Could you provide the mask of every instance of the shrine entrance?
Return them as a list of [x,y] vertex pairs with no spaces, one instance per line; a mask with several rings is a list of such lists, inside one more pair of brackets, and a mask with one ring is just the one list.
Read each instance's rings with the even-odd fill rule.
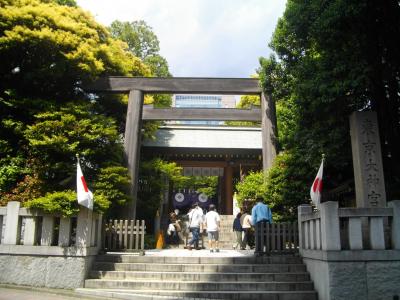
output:
[[[262,162],[262,168],[267,171],[276,155],[276,127],[275,104],[269,95],[264,94],[257,79],[244,78],[153,78],[131,77],[107,77],[99,79],[85,90],[95,92],[128,93],[129,98],[124,139],[124,147],[126,160],[130,175],[132,179],[131,194],[134,200],[127,212],[127,217],[135,220],[136,212],[136,198],[138,187],[138,170],[141,144],[140,135],[142,120],[169,120],[246,121],[261,122],[261,152],[256,158]],[[208,94],[231,95],[259,95],[261,100],[261,108],[244,109],[220,108],[170,108],[162,109],[144,106],[144,94],[169,94]],[[208,170],[216,172],[214,168],[223,169],[226,179],[224,183],[226,192],[230,195],[224,194],[225,201],[232,198],[232,187],[233,172],[237,167],[241,168],[241,161],[238,153],[232,153],[232,148],[221,149],[204,149],[196,155],[207,155],[207,161],[212,156],[225,159],[218,161],[219,166],[213,162],[213,166],[207,166],[204,160],[197,160],[196,163],[185,161],[191,153],[182,153],[181,165],[188,170]],[[224,209],[225,213],[232,214],[232,206],[227,201]],[[236,135],[233,139],[239,139],[240,135]]]
[[142,142],[141,157],[147,159],[158,157],[166,161],[173,161],[182,168],[183,175],[187,178],[184,184],[174,184],[169,181],[169,192],[165,193],[162,211],[172,211],[177,208],[182,213],[186,213],[189,207],[196,202],[203,208],[208,209],[209,204],[214,204],[220,214],[232,215],[234,188],[236,184],[252,171],[258,171],[262,169],[262,155],[261,128],[251,127],[207,126],[201,125],[170,124],[159,127],[154,140],[148,139]]

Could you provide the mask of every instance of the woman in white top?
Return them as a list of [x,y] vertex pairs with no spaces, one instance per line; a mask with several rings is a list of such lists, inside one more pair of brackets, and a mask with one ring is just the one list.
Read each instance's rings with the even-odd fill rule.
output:
[[245,250],[248,244],[251,249],[250,240],[251,242],[251,237],[252,231],[251,233],[252,224],[251,215],[246,213],[244,213],[243,223],[242,226],[244,234],[242,245],[242,250]]

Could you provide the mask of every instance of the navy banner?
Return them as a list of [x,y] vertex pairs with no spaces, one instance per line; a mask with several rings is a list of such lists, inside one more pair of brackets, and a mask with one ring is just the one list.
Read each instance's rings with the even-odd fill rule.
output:
[[213,198],[207,196],[206,194],[202,193],[194,193],[174,192],[172,195],[173,204],[174,208],[178,208],[189,207],[194,203],[198,202],[201,207],[207,209],[210,204],[216,204],[216,200]]

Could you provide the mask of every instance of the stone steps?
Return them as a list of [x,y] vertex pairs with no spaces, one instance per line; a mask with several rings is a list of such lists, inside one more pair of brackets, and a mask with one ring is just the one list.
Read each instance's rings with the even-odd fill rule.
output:
[[[219,236],[219,248],[222,249],[232,249],[236,238],[235,234],[232,229],[232,226],[234,218],[232,215],[220,215],[221,218]],[[203,238],[204,248],[208,249],[208,239],[207,234],[205,234],[201,237]],[[188,240],[190,240],[191,236],[191,234],[189,234],[189,236]],[[179,248],[183,248],[184,245],[180,245]],[[201,241],[199,245],[202,245]]]
[[283,291],[298,291],[313,290],[313,284],[311,281],[281,282],[259,282],[237,281],[222,281],[218,282],[206,281],[205,282],[197,281],[159,280],[152,280],[150,281],[145,279],[139,280],[126,280],[94,279],[89,279],[85,281],[85,287],[89,288],[106,289],[122,289],[145,290],[162,290],[185,291],[241,291],[245,290],[250,292],[256,290]]
[[210,272],[174,272],[162,271],[158,272],[144,271],[90,271],[90,278],[95,279],[126,280],[140,280],[144,279],[161,280],[199,281],[207,281],[207,280],[215,282],[226,281],[267,282],[276,282],[309,281],[310,277],[308,273],[304,272],[294,273],[286,273],[282,272],[278,273],[254,273],[256,272],[249,273],[245,276],[241,273],[226,273],[218,272],[220,273]]
[[115,271],[144,271],[159,272],[160,270],[164,270],[172,272],[219,272],[228,273],[226,272],[235,273],[271,273],[306,272],[306,267],[302,264],[273,264],[265,265],[261,264],[237,265],[213,264],[207,264],[203,265],[197,264],[158,264],[136,263],[124,263],[96,262],[94,265],[94,270]]
[[[94,263],[90,276],[85,282],[85,288],[76,291],[88,295],[96,295],[110,298],[133,299],[157,299],[153,297],[163,299],[184,299],[188,298],[211,299],[245,299],[298,300],[317,300],[317,294],[314,290],[312,282],[300,257],[295,255],[277,255],[257,257],[231,251],[227,251],[214,255],[206,251],[190,251],[176,250],[176,256],[162,256],[156,253],[143,256],[112,254],[100,255]],[[232,254],[237,256],[223,256]]]
[[247,291],[237,291],[233,292],[227,291],[157,291],[135,290],[119,290],[115,289],[109,290],[105,289],[103,290],[82,288],[84,289],[76,289],[77,292],[83,295],[87,295],[118,299],[135,300],[150,300],[161,299],[159,300],[194,299],[200,300],[207,299],[220,299],[243,300],[317,300],[317,294],[313,291],[253,291],[250,293]]
[[216,264],[223,264],[227,265],[232,264],[236,265],[247,264],[302,264],[302,260],[300,256],[292,255],[284,255],[262,256],[257,257],[255,256],[248,256],[226,257],[216,256],[212,257],[208,256],[166,256],[142,256],[132,255],[110,254],[97,256],[96,262],[128,263],[145,263],[158,264],[162,263],[175,264],[189,264],[193,265]]

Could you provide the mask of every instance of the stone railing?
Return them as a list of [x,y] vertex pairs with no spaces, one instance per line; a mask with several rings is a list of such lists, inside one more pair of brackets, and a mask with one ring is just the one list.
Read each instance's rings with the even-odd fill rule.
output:
[[338,202],[327,202],[320,204],[319,211],[313,212],[311,206],[307,205],[299,206],[298,211],[299,241],[299,249],[321,300],[342,299],[396,299],[400,294],[400,287],[398,283],[400,278],[400,200],[390,201],[387,208],[338,208]]
[[310,205],[301,205],[298,210],[298,217],[300,236],[300,249],[323,250],[369,250],[400,249],[400,201],[393,201],[389,203],[388,208],[338,208],[338,202],[331,202],[321,203],[319,211],[312,212]]
[[5,283],[64,288],[74,288],[82,286],[92,261],[101,247],[101,236],[102,216],[82,207],[77,215],[67,218],[55,215],[49,215],[37,210],[21,208],[19,202],[9,202],[6,207],[0,207],[0,269],[0,283]]
[[[13,246],[38,246],[34,252],[40,251],[39,247],[59,247],[64,248],[68,247],[79,248],[96,248],[101,246],[101,215],[94,213],[83,207],[81,209],[78,215],[67,218],[46,214],[42,212],[25,208],[20,208],[20,202],[9,202],[7,207],[0,207],[0,222],[2,226],[0,233],[1,238],[0,247],[9,249]],[[57,251],[51,251],[46,254],[57,253]],[[80,251],[81,255],[86,253]],[[65,253],[65,248],[62,252]],[[22,249],[22,247],[17,248]]]

